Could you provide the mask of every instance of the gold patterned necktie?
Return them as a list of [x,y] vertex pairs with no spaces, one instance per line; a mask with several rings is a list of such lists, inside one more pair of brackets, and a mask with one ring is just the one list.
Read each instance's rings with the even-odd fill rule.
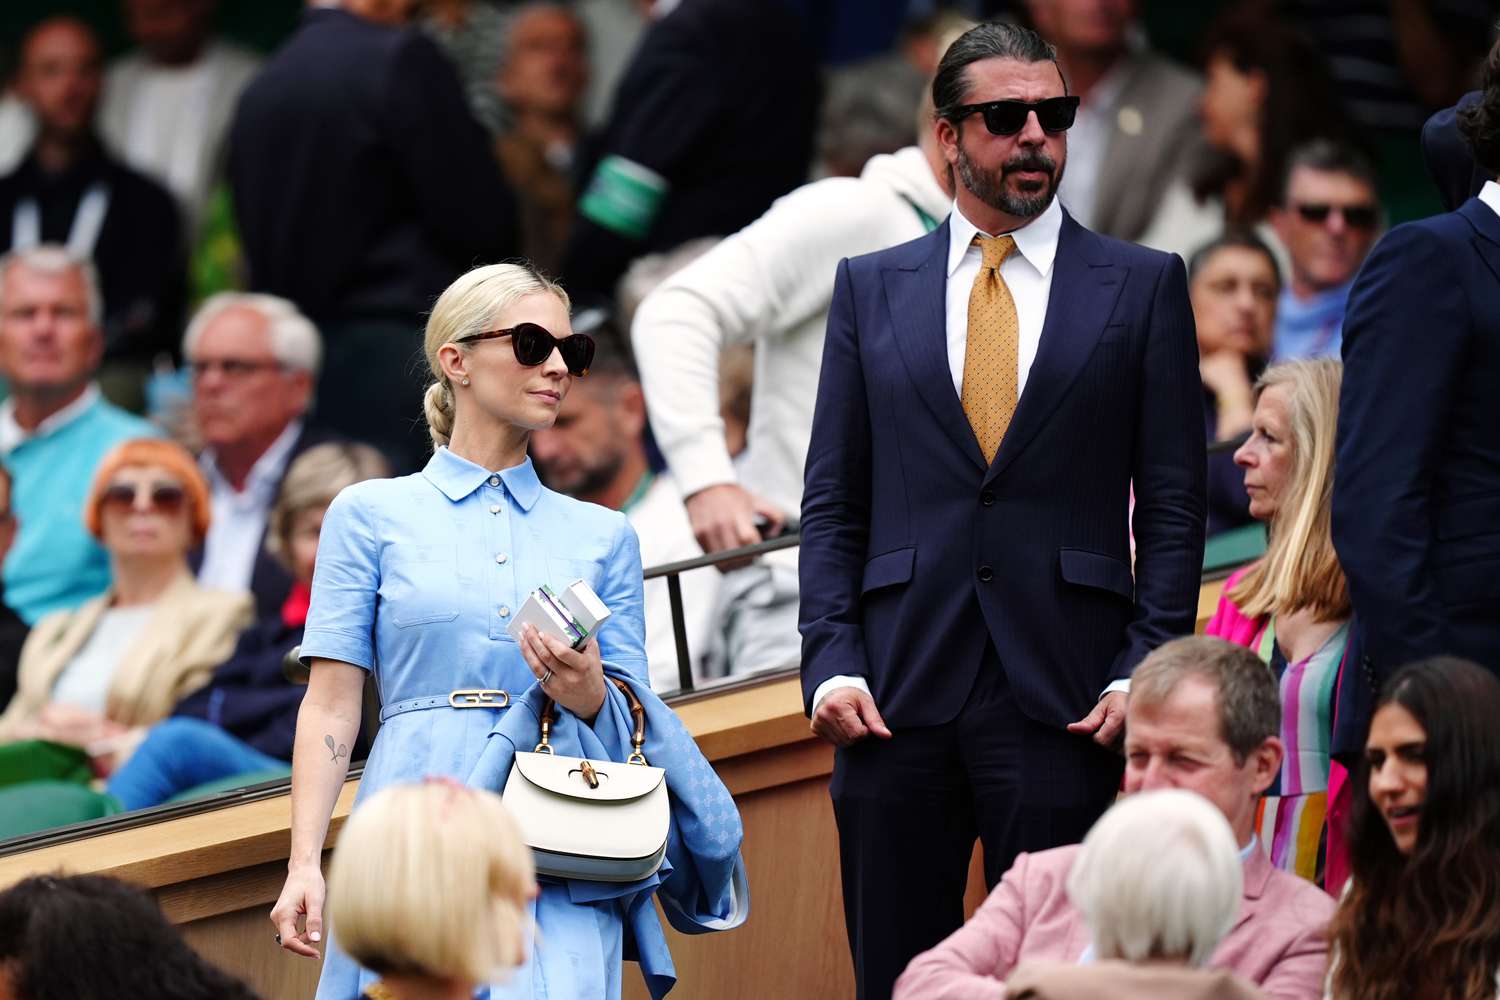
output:
[[976,235],[974,243],[981,248],[983,260],[970,295],[965,356],[962,379],[961,402],[987,463],[992,463],[1015,411],[1018,400],[1018,363],[1019,320],[1014,298],[1000,274],[1001,264],[1016,247],[1014,237],[1007,235],[993,238]]

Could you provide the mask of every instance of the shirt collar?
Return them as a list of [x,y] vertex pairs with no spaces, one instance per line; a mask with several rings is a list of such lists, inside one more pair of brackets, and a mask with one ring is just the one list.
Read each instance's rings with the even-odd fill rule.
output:
[[[1045,277],[1049,274],[1056,255],[1062,221],[1062,209],[1058,199],[1054,197],[1046,210],[1023,226],[1010,232],[1015,240],[1018,252]],[[1002,235],[983,233],[963,215],[955,200],[949,220],[950,243],[947,274],[951,278],[969,250],[975,235]]]
[[[303,430],[303,423],[299,420],[292,420],[254,463],[246,480],[246,491],[258,487],[275,487],[282,478],[294,447]],[[205,449],[199,462],[216,485],[221,484],[232,492],[236,492],[219,470],[217,465],[216,456],[212,449]]]
[[7,398],[0,406],[0,454],[8,454],[25,441],[50,435],[81,417],[102,398],[98,386],[90,382],[79,397],[40,422],[34,430],[26,430],[17,423],[15,417],[15,403],[13,398]]
[[1500,185],[1492,180],[1485,182],[1477,197],[1486,204],[1500,216]]
[[439,447],[422,471],[423,475],[451,500],[457,502],[471,494],[493,476],[498,476],[503,482],[507,491],[525,511],[530,511],[539,497],[542,487],[529,456],[518,465],[492,472],[451,452],[447,447]]

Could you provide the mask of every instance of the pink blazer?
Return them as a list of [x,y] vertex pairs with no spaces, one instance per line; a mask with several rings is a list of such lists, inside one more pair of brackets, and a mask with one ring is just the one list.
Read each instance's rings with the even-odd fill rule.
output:
[[[1091,933],[1065,893],[1067,876],[1080,848],[1076,845],[1020,856],[973,917],[958,931],[911,962],[897,983],[892,1000],[1002,1000],[1006,995],[1004,982],[1019,962],[1038,960],[1077,962],[1091,942]],[[1336,907],[1334,901],[1311,883],[1274,868],[1258,849],[1245,861],[1243,905],[1237,922],[1214,953],[1212,967],[1227,969],[1260,987],[1267,996],[1281,1000],[1321,1000],[1327,960],[1326,928]]]

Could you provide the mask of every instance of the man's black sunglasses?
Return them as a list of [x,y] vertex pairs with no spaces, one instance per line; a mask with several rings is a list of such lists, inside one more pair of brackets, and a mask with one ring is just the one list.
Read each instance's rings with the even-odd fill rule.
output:
[[1370,229],[1375,227],[1379,218],[1378,208],[1370,204],[1336,205],[1325,203],[1300,203],[1295,206],[1298,213],[1307,222],[1320,225],[1326,222],[1333,212],[1338,212],[1348,227],[1358,229]]
[[973,113],[982,113],[987,131],[996,135],[1014,135],[1024,128],[1031,112],[1035,111],[1040,125],[1045,131],[1053,133],[1064,132],[1073,125],[1080,100],[1079,96],[1065,96],[1045,99],[1037,102],[1027,102],[1012,100],[1000,100],[976,104],[956,106],[942,116],[956,122]]
[[595,341],[587,335],[575,333],[563,338],[556,338],[545,328],[535,323],[521,323],[514,327],[482,332],[459,338],[455,343],[468,343],[510,336],[516,360],[522,365],[532,367],[544,363],[555,349],[559,351],[570,374],[576,377],[586,376],[595,356]]

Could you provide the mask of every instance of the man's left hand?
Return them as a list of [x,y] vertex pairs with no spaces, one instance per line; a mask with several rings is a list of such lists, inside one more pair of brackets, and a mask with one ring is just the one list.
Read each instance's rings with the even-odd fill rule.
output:
[[1091,735],[1095,742],[1104,747],[1114,747],[1123,734],[1127,701],[1127,693],[1119,691],[1112,691],[1105,694],[1086,717],[1067,726],[1068,731],[1079,735]]

